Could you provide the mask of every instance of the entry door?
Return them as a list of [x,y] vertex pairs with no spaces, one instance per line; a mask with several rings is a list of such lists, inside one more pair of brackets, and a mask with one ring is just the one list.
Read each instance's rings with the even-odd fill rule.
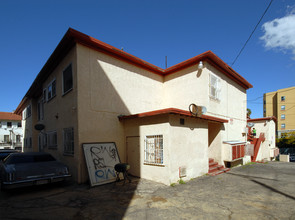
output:
[[130,166],[129,173],[134,176],[140,177],[140,152],[139,137],[128,137],[126,138],[127,146],[127,162]]

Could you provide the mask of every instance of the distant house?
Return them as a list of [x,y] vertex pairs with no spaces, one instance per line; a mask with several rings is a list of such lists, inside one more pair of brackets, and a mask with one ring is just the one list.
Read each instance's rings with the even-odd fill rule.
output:
[[13,113],[7,112],[0,112],[0,149],[21,149],[22,147],[23,132],[22,125],[22,121],[21,116]]
[[[276,146],[276,124],[277,120],[276,117],[272,116],[273,117],[268,117],[252,119],[248,119],[248,122],[252,123],[252,129],[255,128],[256,130],[256,137],[259,141],[259,137],[260,138],[264,140],[258,145],[253,148],[257,148],[252,158],[252,161],[261,161],[265,160],[268,161],[273,159],[278,155],[279,151],[279,150]],[[253,141],[254,146],[257,143]]]
[[[24,151],[44,151],[49,152],[69,166],[75,180],[79,183],[86,182],[89,178],[83,151],[83,143],[100,143],[111,142],[116,144],[121,161],[131,164],[130,174],[168,184],[175,182],[181,178],[185,180],[205,174],[209,171],[209,158],[213,159],[220,164],[224,164],[223,146],[225,141],[235,140],[245,144],[247,140],[245,134],[247,119],[246,105],[247,95],[245,91],[253,86],[212,52],[208,51],[166,69],[162,69],[123,51],[73,29],[69,29],[55,50],[41,70],[16,110],[17,114],[23,114],[26,145],[24,145]],[[193,103],[199,106],[205,106],[207,110],[205,114],[192,115],[189,110],[189,106]],[[36,124],[41,124],[45,127],[41,132],[34,129]]]

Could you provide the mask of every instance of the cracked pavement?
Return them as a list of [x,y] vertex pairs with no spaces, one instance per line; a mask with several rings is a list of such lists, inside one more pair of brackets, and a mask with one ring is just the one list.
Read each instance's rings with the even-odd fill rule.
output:
[[180,184],[173,187],[142,179],[132,178],[132,182],[123,184],[123,181],[91,188],[87,185],[77,185],[69,183],[48,185],[4,191],[0,193],[0,219],[82,219],[190,219],[284,219],[295,219],[295,163],[269,162],[264,164],[260,163],[233,168],[230,172],[216,176],[203,176],[189,181],[185,184]]

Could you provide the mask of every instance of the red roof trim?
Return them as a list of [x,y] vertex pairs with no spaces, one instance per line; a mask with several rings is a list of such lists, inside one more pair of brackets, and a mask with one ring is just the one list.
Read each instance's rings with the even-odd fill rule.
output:
[[246,89],[254,87],[245,79],[224,62],[216,55],[212,51],[208,51],[175,65],[168,68],[167,69],[163,69],[147,62],[124,51],[105,43],[87,35],[76,30],[70,28],[66,34],[74,38],[76,42],[109,55],[125,61],[132,64],[148,70],[159,75],[168,75],[197,64],[200,61],[206,61],[222,72],[230,78]]
[[21,121],[22,119],[23,118],[19,115],[9,112],[0,112],[0,120],[4,120],[17,121]]
[[272,120],[276,122],[277,120],[278,119],[274,116],[272,116],[270,117],[259,118],[253,119],[248,119],[247,122],[264,121]]
[[223,73],[245,89],[248,89],[253,87],[251,84],[231,68],[210,50],[166,69],[163,69],[147,62],[139,58],[117,48],[96,39],[78,31],[71,28],[70,27],[64,36],[39,73],[30,87],[22,101],[16,110],[19,115],[24,107],[21,103],[25,103],[27,97],[39,96],[43,92],[39,85],[46,79],[51,72],[59,63],[75,44],[78,43],[85,46],[101,52],[118,59],[131,64],[150,71],[155,74],[163,76],[171,74],[194,65],[197,65],[200,60],[207,62]]
[[143,118],[153,116],[168,114],[176,114],[181,116],[185,116],[189,117],[202,119],[222,123],[228,123],[228,120],[223,119],[207,115],[203,115],[200,117],[191,116],[193,115],[188,111],[175,108],[166,108],[168,109],[164,109],[147,112],[137,114],[129,115],[118,116],[118,117],[120,121],[122,120],[138,118]]

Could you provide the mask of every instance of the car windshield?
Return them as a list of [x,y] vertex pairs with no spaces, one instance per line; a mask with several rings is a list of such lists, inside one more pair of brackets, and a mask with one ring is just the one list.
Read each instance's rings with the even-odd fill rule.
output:
[[6,158],[5,161],[6,164],[12,164],[27,163],[42,162],[55,161],[55,158],[49,154],[35,155],[29,155],[19,154],[13,155],[12,153],[12,155]]

